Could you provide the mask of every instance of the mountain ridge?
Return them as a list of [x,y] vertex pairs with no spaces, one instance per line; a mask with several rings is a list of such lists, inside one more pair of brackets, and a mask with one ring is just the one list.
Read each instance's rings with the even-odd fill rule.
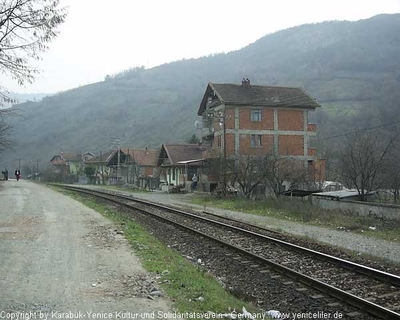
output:
[[165,64],[150,69],[134,68],[113,76],[106,76],[104,81],[91,84],[43,98],[39,103],[30,102],[18,105],[24,117],[14,122],[14,149],[0,155],[6,160],[22,157],[40,159],[44,162],[61,149],[75,151],[103,151],[111,147],[111,138],[119,138],[124,147],[156,147],[169,142],[182,142],[196,132],[194,122],[199,119],[196,114],[208,82],[223,83],[239,83],[242,77],[248,77],[252,84],[292,87],[300,87],[322,104],[322,108],[310,119],[317,122],[323,135],[327,135],[350,128],[354,121],[362,125],[370,125],[389,117],[399,98],[396,92],[400,81],[400,14],[378,16],[353,22],[345,21],[335,21],[301,25],[272,33],[239,50],[193,59],[186,59]]

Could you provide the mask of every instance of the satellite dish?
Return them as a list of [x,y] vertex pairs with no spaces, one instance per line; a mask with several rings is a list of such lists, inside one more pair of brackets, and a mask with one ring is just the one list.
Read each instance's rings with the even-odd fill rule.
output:
[[200,129],[201,127],[201,122],[197,120],[194,122],[194,126],[196,129]]

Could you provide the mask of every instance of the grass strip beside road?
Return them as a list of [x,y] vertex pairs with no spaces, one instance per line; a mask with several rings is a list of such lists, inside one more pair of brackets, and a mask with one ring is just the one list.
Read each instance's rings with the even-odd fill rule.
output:
[[244,305],[249,312],[257,312],[255,307],[248,303],[242,301],[226,291],[216,279],[202,268],[191,263],[175,251],[167,247],[134,221],[120,214],[110,206],[103,204],[97,203],[94,199],[80,195],[72,191],[67,191],[55,188],[58,191],[71,197],[103,215],[121,228],[124,232],[125,236],[133,248],[135,254],[141,258],[142,264],[146,270],[159,276],[159,284],[162,289],[173,302],[178,312],[205,312],[210,311],[218,313],[228,313],[228,308],[237,310],[241,310]]

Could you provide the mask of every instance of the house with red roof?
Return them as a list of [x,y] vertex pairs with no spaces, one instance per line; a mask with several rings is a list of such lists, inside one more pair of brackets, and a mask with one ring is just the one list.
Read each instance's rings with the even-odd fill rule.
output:
[[191,181],[194,173],[198,174],[199,169],[201,168],[204,160],[204,156],[205,148],[200,144],[163,144],[159,153],[157,165],[160,167],[160,179],[166,181],[170,185],[176,186],[180,185],[187,186]]
[[81,153],[71,152],[63,152],[63,151],[58,154],[54,155],[50,161],[53,167],[55,172],[64,175],[75,175],[77,176],[82,174],[83,170],[84,162],[89,160],[95,157],[94,153],[88,152]]
[[103,152],[102,151],[96,156],[92,158],[87,160],[84,162],[85,166],[90,166],[95,168],[95,178],[96,184],[108,184],[109,179],[111,175],[111,169],[108,165],[111,159],[115,152],[115,150],[111,150]]
[[[269,155],[278,158],[290,159],[294,163],[308,172],[308,179],[316,181],[325,181],[325,161],[318,158],[315,144],[317,132],[317,125],[308,121],[310,113],[321,107],[318,102],[301,88],[253,85],[249,79],[243,79],[241,84],[219,83],[209,83],[202,98],[197,114],[202,117],[202,144],[208,149],[204,154],[204,158],[211,159],[216,158],[238,162],[245,157],[260,157]],[[223,178],[219,177],[213,184],[221,182]]]
[[140,188],[145,189],[153,189],[158,188],[159,182],[159,171],[157,165],[158,156],[159,150],[146,148],[144,149],[121,149],[122,152],[127,156],[125,165],[129,179],[130,183],[134,184]]
[[132,184],[142,188],[154,188],[158,187],[158,183],[159,177],[158,173],[157,162],[159,151],[154,149],[143,149],[119,148],[121,149],[112,150],[106,153],[103,153],[100,160],[100,156],[86,162],[87,165],[96,165],[98,173],[102,174],[105,172],[104,177],[106,184]]

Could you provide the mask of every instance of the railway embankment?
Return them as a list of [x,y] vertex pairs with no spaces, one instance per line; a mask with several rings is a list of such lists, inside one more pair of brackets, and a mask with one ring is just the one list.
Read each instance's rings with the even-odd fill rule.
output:
[[[343,227],[339,227],[331,228],[308,224],[303,222],[292,221],[284,217],[282,218],[252,214],[241,211],[229,210],[211,206],[209,204],[205,205],[193,204],[194,194],[170,194],[156,191],[154,192],[135,192],[133,196],[168,205],[187,208],[197,211],[208,211],[223,216],[241,220],[264,227],[272,228],[293,235],[305,237],[314,241],[319,242],[352,251],[356,255],[363,257],[375,257],[393,262],[400,265],[400,247],[399,242],[385,240],[370,236],[375,226],[371,224],[371,229],[366,230],[366,234],[360,233],[355,233],[350,229]],[[128,191],[122,191],[125,193],[131,193]]]

